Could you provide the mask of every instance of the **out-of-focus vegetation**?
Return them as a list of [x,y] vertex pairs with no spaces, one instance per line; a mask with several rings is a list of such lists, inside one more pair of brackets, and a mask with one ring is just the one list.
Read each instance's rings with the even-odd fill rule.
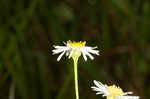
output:
[[100,49],[101,55],[96,57],[93,61],[89,59],[86,63],[81,56],[79,62],[79,89],[80,99],[102,99],[101,95],[97,96],[92,92],[90,88],[93,83],[92,81],[95,79],[108,84],[117,84],[125,91],[133,91],[135,95],[139,95],[143,99],[149,99],[150,95],[150,19],[150,0],[61,0],[0,0],[0,99],[74,99],[75,97],[73,75],[73,62],[65,57],[59,62],[56,61],[57,55],[53,56],[51,51],[53,45],[62,45],[62,41],[73,40],[77,41],[82,40],[86,40],[89,46],[93,46],[97,45]]

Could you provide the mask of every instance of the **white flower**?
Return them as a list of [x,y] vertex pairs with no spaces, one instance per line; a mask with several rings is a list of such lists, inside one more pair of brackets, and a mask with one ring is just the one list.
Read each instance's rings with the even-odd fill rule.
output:
[[132,92],[123,92],[123,90],[119,87],[118,87],[115,85],[110,86],[104,85],[100,82],[95,80],[94,79],[94,84],[97,86],[94,86],[90,87],[94,90],[92,91],[97,91],[96,95],[97,94],[104,94],[101,96],[107,96],[107,99],[139,99],[139,96],[128,96],[128,94],[132,94]]
[[65,46],[54,46],[55,49],[53,51],[52,49],[53,55],[56,54],[62,53],[58,56],[57,61],[59,61],[66,52],[66,57],[67,55],[70,59],[72,56],[80,56],[81,54],[82,53],[84,60],[87,61],[87,56],[89,56],[89,58],[93,60],[95,58],[90,54],[94,54],[99,55],[99,51],[98,50],[94,50],[98,47],[93,47],[85,46],[86,42],[87,41],[81,42],[83,41],[77,42],[73,42],[69,40],[69,42],[68,40],[66,44],[64,41]]

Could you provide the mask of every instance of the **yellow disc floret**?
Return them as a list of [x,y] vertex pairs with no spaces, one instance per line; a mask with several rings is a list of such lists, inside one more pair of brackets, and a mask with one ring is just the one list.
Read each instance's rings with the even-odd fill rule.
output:
[[67,44],[68,44],[73,48],[71,49],[70,50],[70,54],[73,50],[72,57],[75,58],[79,58],[80,55],[81,57],[81,52],[80,48],[84,48],[86,43],[86,41],[81,41],[77,42],[73,41],[73,42],[69,40],[68,42],[67,40]]
[[121,88],[114,85],[112,86],[108,86],[107,88],[108,92],[112,95],[116,95],[123,96],[124,93]]
[[67,44],[68,44],[72,47],[77,48],[81,48],[85,46],[86,42],[87,41],[81,41],[77,42],[73,41],[73,42],[69,40],[68,42],[67,40]]

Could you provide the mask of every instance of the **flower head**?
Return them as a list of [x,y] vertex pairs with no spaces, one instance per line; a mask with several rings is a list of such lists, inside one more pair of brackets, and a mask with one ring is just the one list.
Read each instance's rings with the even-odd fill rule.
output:
[[97,86],[94,86],[90,87],[94,90],[92,91],[97,91],[96,95],[97,94],[103,94],[103,96],[112,97],[107,99],[139,99],[139,97],[137,96],[127,96],[128,94],[132,94],[132,92],[123,92],[123,90],[119,87],[118,87],[115,85],[110,86],[104,85],[100,82],[95,80],[94,79],[94,84]]
[[94,54],[99,55],[99,51],[98,50],[94,50],[98,47],[93,47],[85,46],[86,42],[87,41],[83,41],[77,42],[73,41],[73,42],[69,40],[69,42],[68,40],[66,44],[64,41],[65,46],[54,46],[54,48],[56,49],[52,50],[53,54],[57,54],[61,53],[57,59],[58,62],[66,52],[66,56],[70,57],[68,58],[74,57],[78,57],[82,55],[80,54],[82,54],[85,61],[87,60],[87,56],[89,56],[89,58],[93,60],[95,58],[90,54]]

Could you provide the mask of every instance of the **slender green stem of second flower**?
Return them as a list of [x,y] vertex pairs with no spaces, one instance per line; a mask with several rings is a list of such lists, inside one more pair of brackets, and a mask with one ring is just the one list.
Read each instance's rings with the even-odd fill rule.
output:
[[77,64],[78,66],[78,57],[74,57],[73,59],[74,63],[74,73],[75,87],[76,99],[79,99],[79,95],[78,86],[78,69],[77,71],[78,67]]

